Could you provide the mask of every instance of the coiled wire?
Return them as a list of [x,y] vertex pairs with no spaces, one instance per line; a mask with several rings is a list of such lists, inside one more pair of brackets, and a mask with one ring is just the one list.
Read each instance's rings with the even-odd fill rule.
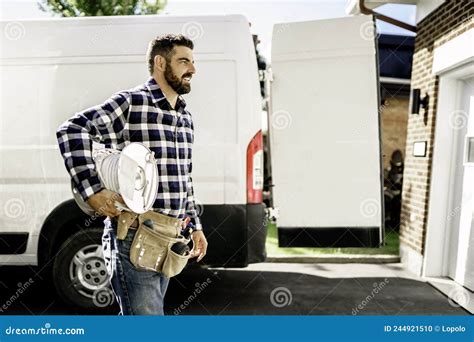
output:
[[98,174],[103,186],[107,189],[118,193],[120,192],[118,176],[118,169],[120,157],[120,151],[116,150],[109,149],[97,150],[99,151],[94,152],[93,158],[95,163]]

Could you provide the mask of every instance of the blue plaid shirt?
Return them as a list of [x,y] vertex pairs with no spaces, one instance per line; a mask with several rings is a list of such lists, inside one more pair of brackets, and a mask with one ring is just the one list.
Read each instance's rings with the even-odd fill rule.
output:
[[119,92],[100,105],[92,107],[76,114],[58,128],[56,134],[65,165],[76,187],[84,200],[104,189],[99,179],[92,157],[92,141],[103,144],[108,148],[121,150],[130,142],[140,142],[152,150],[157,161],[159,180],[158,194],[153,206],[153,210],[172,217],[181,218],[189,216],[196,228],[202,229],[195,204],[191,174],[192,166],[193,123],[191,114],[185,109],[186,105],[184,100],[179,96],[174,110],[170,105],[156,82],[152,77],[146,83],[133,89]]

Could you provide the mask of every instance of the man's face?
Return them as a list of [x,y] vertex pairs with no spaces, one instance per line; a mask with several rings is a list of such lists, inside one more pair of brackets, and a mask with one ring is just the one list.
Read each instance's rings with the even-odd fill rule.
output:
[[194,61],[193,57],[192,50],[186,47],[182,46],[174,46],[172,56],[170,61],[167,61],[166,68],[164,74],[166,80],[173,89],[174,89],[178,95],[190,93],[191,89],[191,85],[190,83],[192,76],[196,71],[194,65]]

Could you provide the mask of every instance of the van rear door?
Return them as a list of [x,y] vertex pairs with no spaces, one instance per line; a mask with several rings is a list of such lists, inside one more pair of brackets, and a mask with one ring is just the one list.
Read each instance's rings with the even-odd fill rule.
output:
[[273,76],[269,125],[273,185],[273,204],[279,211],[278,225],[279,243],[281,247],[378,247],[383,239],[383,185],[379,107],[377,53],[375,39],[375,22],[370,15],[326,20],[280,24],[274,25],[272,45],[272,68]]

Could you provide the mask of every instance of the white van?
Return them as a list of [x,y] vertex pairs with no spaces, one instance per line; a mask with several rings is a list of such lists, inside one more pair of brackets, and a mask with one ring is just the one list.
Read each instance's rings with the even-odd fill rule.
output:
[[[380,209],[382,196],[377,87],[376,55],[373,32],[360,36],[359,28],[374,26],[371,16],[276,25],[273,37],[271,99],[268,132],[262,132],[262,102],[254,44],[247,19],[239,15],[189,17],[145,16],[70,18],[0,22],[1,37],[0,188],[0,265],[37,265],[42,271],[51,271],[59,294],[65,300],[84,307],[92,306],[93,292],[108,284],[99,247],[103,218],[88,217],[78,207],[72,198],[70,183],[55,137],[57,127],[76,112],[103,102],[115,92],[144,83],[148,77],[145,54],[148,42],[159,33],[185,33],[195,42],[194,56],[197,72],[193,79],[193,91],[185,97],[194,121],[193,182],[204,230],[209,242],[209,250],[204,262],[210,266],[239,267],[265,260],[266,216],[262,198],[263,178],[263,140],[271,142],[265,147],[271,159],[267,169],[274,185],[272,201],[280,210],[280,237],[283,246],[308,245],[334,245],[334,236],[345,235],[345,228],[357,235],[357,239],[342,238],[345,244],[374,245],[382,241],[382,214],[366,215],[362,210],[363,200]],[[357,179],[344,178],[344,161],[364,161],[355,166]]]

